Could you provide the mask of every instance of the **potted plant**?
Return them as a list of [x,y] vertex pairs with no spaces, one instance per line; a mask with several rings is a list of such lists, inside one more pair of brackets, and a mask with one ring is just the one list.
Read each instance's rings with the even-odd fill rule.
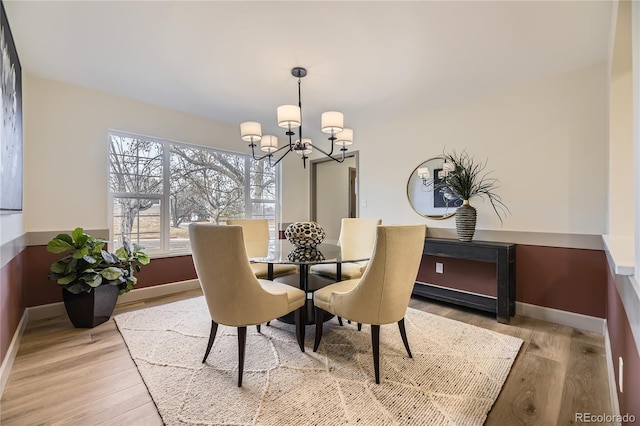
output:
[[444,175],[440,181],[435,184],[435,189],[441,189],[452,199],[458,198],[462,200],[462,204],[456,211],[456,230],[460,241],[471,241],[475,230],[477,215],[476,209],[470,205],[470,199],[474,197],[486,197],[490,202],[501,223],[503,223],[503,216],[509,211],[507,206],[502,202],[501,197],[494,192],[497,187],[498,180],[485,174],[486,163],[477,163],[465,150],[458,154],[454,151],[440,156],[445,162],[443,166]]
[[78,227],[70,234],[59,234],[47,244],[47,250],[52,253],[64,253],[60,260],[52,264],[48,275],[49,279],[56,282],[62,288],[63,298],[68,315],[74,326],[78,328],[92,328],[106,321],[111,317],[118,295],[129,292],[138,280],[133,274],[140,271],[141,266],[149,263],[150,259],[140,246],[126,242],[114,254],[105,250],[106,241],[84,233],[83,229]]

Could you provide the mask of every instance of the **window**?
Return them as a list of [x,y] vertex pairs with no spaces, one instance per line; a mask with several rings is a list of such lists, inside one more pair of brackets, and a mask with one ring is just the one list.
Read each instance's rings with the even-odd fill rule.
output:
[[251,156],[122,133],[110,132],[109,136],[110,146],[110,165],[109,174],[112,220],[112,244],[119,247],[124,239],[141,245],[150,253],[189,252],[188,224],[192,222],[208,222],[222,224],[229,218],[265,218],[269,220],[271,233],[275,235],[277,207],[277,170],[264,162],[254,161]]

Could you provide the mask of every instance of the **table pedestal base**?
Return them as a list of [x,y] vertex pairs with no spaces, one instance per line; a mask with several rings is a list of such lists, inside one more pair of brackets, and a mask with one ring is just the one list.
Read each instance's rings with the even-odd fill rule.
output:
[[[306,316],[305,320],[307,325],[315,324],[315,317],[313,301],[311,297],[313,292],[328,285],[335,283],[333,279],[313,274],[308,274],[306,277],[306,286],[307,298],[305,308]],[[300,274],[292,274],[273,279],[274,281],[286,284],[300,289],[301,279]],[[277,319],[290,324],[294,324],[294,314],[293,312],[282,317]],[[327,321],[334,317],[334,315],[324,311],[324,321]]]

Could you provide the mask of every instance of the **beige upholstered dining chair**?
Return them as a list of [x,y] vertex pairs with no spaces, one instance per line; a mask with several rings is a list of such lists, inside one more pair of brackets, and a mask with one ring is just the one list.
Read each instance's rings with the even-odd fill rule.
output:
[[[376,227],[382,223],[381,219],[359,218],[343,218],[342,220],[338,244],[341,246],[343,258],[347,259],[366,258],[370,257],[374,246],[376,234]],[[356,262],[344,263],[341,264],[341,280],[346,280],[360,278],[366,268],[368,260]],[[337,268],[336,264],[318,264],[311,267],[310,272],[315,274],[327,276],[337,280]]]
[[376,383],[379,383],[379,341],[380,325],[397,322],[404,345],[409,357],[412,357],[404,325],[404,317],[412,292],[422,257],[426,227],[422,225],[410,225],[406,226],[379,226],[377,230],[375,246],[370,262],[361,279],[348,280],[332,284],[314,292],[315,315],[317,319],[314,352],[318,349],[322,335],[322,310],[359,323],[371,324],[372,347]]
[[[227,219],[227,225],[240,225],[243,229],[243,235],[248,258],[262,257],[266,257],[270,238],[267,219]],[[273,264],[273,278],[296,273],[299,271],[297,265],[282,264]],[[268,265],[265,263],[251,263],[251,268],[258,279],[268,279]]]
[[193,259],[198,278],[206,300],[211,318],[211,331],[203,362],[205,362],[215,340],[218,324],[237,327],[238,333],[238,387],[242,385],[242,380],[247,326],[257,325],[285,315],[295,310],[296,335],[301,351],[304,352],[304,334],[303,307],[306,301],[305,292],[288,285],[266,280],[258,280],[251,269],[246,255],[241,226],[221,226],[210,224],[191,223],[189,227],[189,233]]

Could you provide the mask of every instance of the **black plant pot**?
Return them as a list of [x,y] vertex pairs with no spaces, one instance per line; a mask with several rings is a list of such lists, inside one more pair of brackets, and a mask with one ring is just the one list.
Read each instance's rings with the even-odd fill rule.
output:
[[65,307],[68,315],[75,328],[92,328],[109,320],[115,307],[119,291],[118,286],[107,285],[103,285],[95,288],[89,293],[84,292],[79,294],[74,294],[62,289]]

